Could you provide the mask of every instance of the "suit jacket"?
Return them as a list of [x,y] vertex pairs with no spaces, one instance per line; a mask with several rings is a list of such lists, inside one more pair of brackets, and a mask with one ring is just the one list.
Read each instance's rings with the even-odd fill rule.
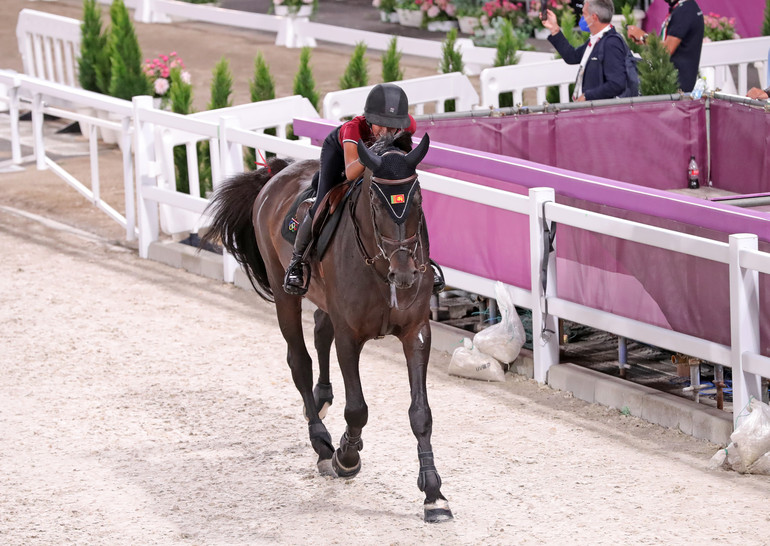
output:
[[[587,100],[593,100],[615,98],[626,90],[626,69],[625,65],[626,47],[623,37],[612,27],[608,32],[596,42],[584,69],[582,90]],[[553,45],[567,64],[579,64],[590,41],[575,49],[563,34],[559,33],[548,37],[549,42]]]

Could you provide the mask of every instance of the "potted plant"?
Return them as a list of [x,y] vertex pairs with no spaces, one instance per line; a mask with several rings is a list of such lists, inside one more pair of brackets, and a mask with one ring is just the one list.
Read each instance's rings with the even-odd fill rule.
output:
[[272,7],[275,15],[297,17],[308,17],[313,14],[316,8],[316,0],[273,0]]
[[372,5],[379,10],[380,16],[382,22],[397,23],[399,22],[398,14],[396,10],[397,6],[397,0],[373,0]]
[[467,34],[473,34],[480,25],[480,18],[483,13],[482,7],[484,2],[481,0],[455,0],[454,4],[456,7],[456,15],[460,32]]
[[170,75],[173,69],[179,68],[180,72],[180,78],[187,84],[191,84],[191,77],[189,72],[185,70],[184,63],[175,51],[167,55],[161,55],[157,58],[144,60],[143,69],[152,86],[154,99],[156,108],[168,109],[171,83]]
[[415,0],[399,0],[397,6],[397,11],[399,22],[402,26],[413,27],[418,28],[422,26],[423,16],[423,12],[417,4]]
[[423,22],[429,31],[447,32],[458,26],[456,16],[455,18],[456,9],[455,5],[449,0],[414,0],[424,14]]
[[711,42],[736,39],[735,26],[735,19],[713,13],[704,15],[704,42],[709,41]]

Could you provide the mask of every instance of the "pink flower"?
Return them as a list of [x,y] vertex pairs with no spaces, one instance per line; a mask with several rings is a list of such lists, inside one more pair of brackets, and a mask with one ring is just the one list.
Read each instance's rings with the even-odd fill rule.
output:
[[441,11],[439,7],[434,5],[430,6],[426,13],[427,13],[428,17],[433,18],[437,17],[440,13]]
[[186,84],[190,84],[191,82],[191,76],[189,72],[187,71],[182,71],[180,76],[182,81]]
[[446,13],[451,17],[453,17],[456,13],[456,7],[452,4],[448,4],[445,9]]

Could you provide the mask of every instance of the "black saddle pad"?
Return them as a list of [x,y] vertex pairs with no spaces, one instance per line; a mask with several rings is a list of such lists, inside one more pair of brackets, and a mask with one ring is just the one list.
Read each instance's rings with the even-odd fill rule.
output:
[[[314,233],[316,240],[314,253],[319,261],[323,257],[330,243],[345,209],[346,204],[353,194],[359,190],[362,180],[360,178],[356,183],[352,184],[345,194],[341,201],[337,206],[334,213],[324,219],[319,233]],[[293,245],[300,225],[301,219],[297,218],[297,210],[301,203],[308,199],[315,197],[317,191],[312,185],[299,194],[290,208],[286,216],[282,225],[282,235],[284,239]],[[321,214],[327,211],[319,211],[315,214]]]

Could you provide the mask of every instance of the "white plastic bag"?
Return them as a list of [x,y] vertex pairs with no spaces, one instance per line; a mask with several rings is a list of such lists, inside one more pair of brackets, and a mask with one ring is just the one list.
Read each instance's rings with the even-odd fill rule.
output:
[[765,474],[770,474],[770,407],[755,398],[750,403],[751,412],[734,431],[731,435],[732,442],[725,448],[718,451],[711,459],[709,467],[713,469],[721,468],[734,470],[740,473]]
[[770,451],[770,407],[759,400],[753,398],[750,404],[751,412],[734,431],[730,438],[736,449],[744,466],[748,468],[758,460],[761,456]]
[[474,346],[471,340],[467,338],[463,338],[463,346],[456,348],[453,353],[448,370],[448,374],[474,379],[490,381],[505,381],[505,376],[504,371],[500,363],[493,358],[481,352],[478,348]]
[[498,281],[495,286],[495,292],[497,303],[501,313],[501,322],[486,328],[476,334],[473,340],[474,345],[484,353],[491,356],[497,360],[507,364],[512,362],[517,358],[526,339],[523,325],[516,311],[510,291],[502,282]]

